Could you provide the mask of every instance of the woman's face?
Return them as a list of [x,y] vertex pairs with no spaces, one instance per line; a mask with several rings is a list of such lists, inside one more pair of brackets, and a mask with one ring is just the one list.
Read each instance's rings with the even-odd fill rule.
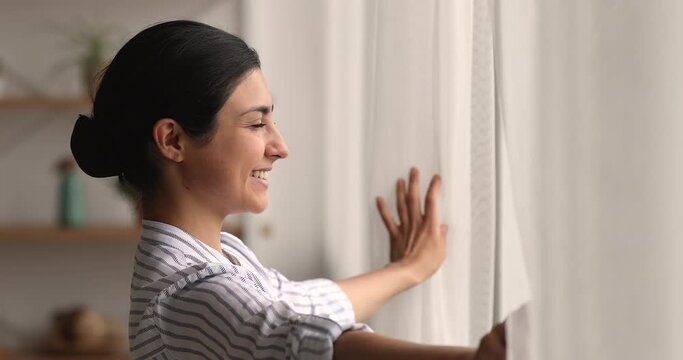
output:
[[262,212],[268,205],[267,191],[269,186],[268,175],[275,161],[288,155],[288,148],[273,121],[273,105],[271,96],[261,71],[257,69],[247,75],[239,84],[217,115],[217,129],[211,141],[204,145],[192,144],[187,154],[187,166],[184,172],[184,185],[197,199],[200,203],[209,205],[216,211],[222,212],[223,216],[240,212]]

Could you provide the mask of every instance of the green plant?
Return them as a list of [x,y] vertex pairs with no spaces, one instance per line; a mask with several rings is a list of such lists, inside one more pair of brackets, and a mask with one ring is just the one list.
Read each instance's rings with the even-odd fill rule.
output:
[[105,29],[99,28],[92,28],[75,34],[73,40],[75,44],[79,46],[78,57],[79,67],[80,65],[82,79],[89,95],[93,96],[96,89],[97,81],[96,76],[105,65],[108,55],[108,50],[111,46],[110,41],[110,34]]
[[84,39],[84,49],[81,55],[81,66],[85,79],[92,79],[100,70],[104,66],[106,57],[105,54],[106,42],[106,38],[99,34],[96,33],[91,36]]
[[84,87],[87,91],[87,95],[94,96],[98,80],[97,76],[101,70],[105,67],[114,49],[119,43],[122,37],[120,36],[123,32],[116,26],[82,22],[76,25],[70,24],[69,28],[63,27],[57,27],[57,33],[62,35],[67,42],[66,48],[69,53],[69,57],[68,64],[73,64],[79,67],[81,77]]

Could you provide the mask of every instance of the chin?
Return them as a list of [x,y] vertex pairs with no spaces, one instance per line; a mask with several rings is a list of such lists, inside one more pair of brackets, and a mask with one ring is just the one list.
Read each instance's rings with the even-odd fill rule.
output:
[[255,206],[250,207],[250,212],[256,214],[261,213],[267,209],[268,203],[267,201],[264,202],[253,205]]

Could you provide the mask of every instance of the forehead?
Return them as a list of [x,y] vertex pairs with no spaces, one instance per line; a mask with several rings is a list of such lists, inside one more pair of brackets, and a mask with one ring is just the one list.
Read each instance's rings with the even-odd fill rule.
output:
[[243,114],[253,108],[260,106],[272,107],[272,98],[264,77],[260,69],[255,69],[245,76],[235,88],[233,92],[220,112],[234,116],[238,116]]

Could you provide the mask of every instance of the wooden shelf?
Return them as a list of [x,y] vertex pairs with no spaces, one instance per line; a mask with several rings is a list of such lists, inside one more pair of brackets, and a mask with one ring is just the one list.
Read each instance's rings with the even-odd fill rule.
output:
[[117,355],[93,355],[87,356],[77,355],[63,355],[41,354],[12,353],[5,354],[0,353],[0,360],[130,360],[132,356],[123,354]]
[[[102,227],[63,228],[52,226],[0,226],[0,241],[102,241],[112,240],[127,241],[137,241],[140,236],[140,232],[139,228],[133,226],[129,227],[114,226]],[[225,225],[222,230],[239,237],[241,236],[241,227],[238,225]]]
[[10,226],[8,227],[0,227],[0,241],[36,241],[40,240],[51,241],[88,241],[111,240],[137,240],[139,237],[139,229],[132,227],[115,227],[117,226],[101,227],[65,228],[50,226]]
[[20,109],[24,110],[31,109],[61,109],[84,108],[90,107],[92,103],[90,99],[86,98],[0,98],[0,109]]

